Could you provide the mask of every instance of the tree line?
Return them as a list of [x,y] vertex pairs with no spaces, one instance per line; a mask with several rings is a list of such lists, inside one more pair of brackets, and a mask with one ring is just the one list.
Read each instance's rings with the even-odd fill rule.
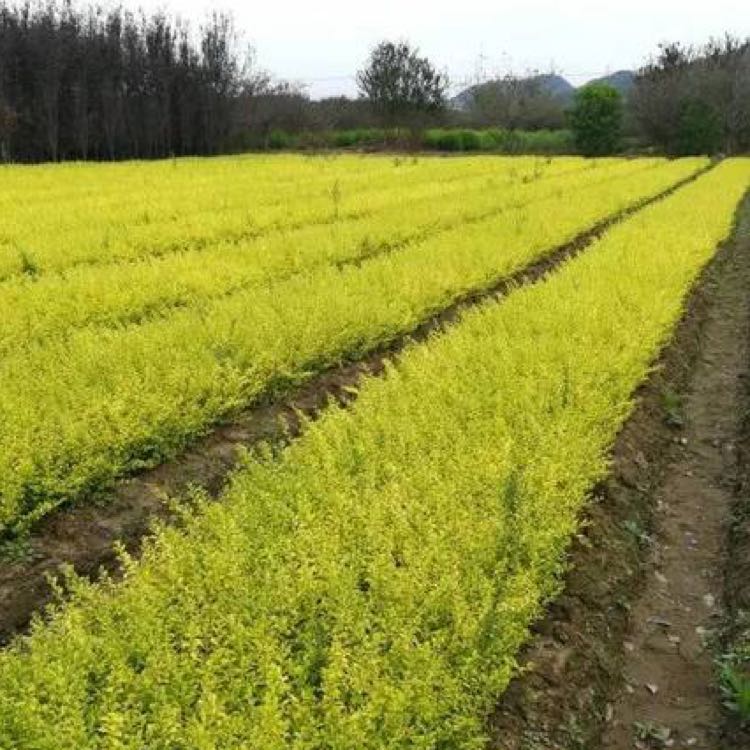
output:
[[530,130],[572,128],[583,153],[617,152],[623,137],[671,154],[750,151],[750,41],[728,37],[697,48],[668,43],[636,74],[632,88],[626,97],[599,84],[565,102],[545,85],[553,76],[506,76],[481,82],[465,91],[465,107],[451,106],[448,77],[409,43],[384,41],[374,47],[356,77],[359,96],[311,100],[303,88],[286,82],[276,83],[256,67],[250,50],[242,48],[230,16],[215,11],[197,31],[163,12],[132,12],[121,8],[77,7],[74,0],[28,0],[14,4],[0,0],[0,158],[6,161],[145,158],[222,152],[269,146],[280,131],[293,133],[358,128],[405,128],[412,131],[436,126]]
[[697,47],[687,47],[677,43],[661,45],[656,56],[635,73],[631,87],[626,94],[600,80],[577,90],[569,102],[547,87],[554,75],[506,76],[478,84],[465,91],[462,112],[448,111],[446,96],[447,78],[437,73],[431,63],[405,44],[383,43],[374,49],[367,67],[357,75],[361,95],[390,122],[420,122],[417,113],[438,122],[475,127],[501,127],[509,130],[571,128],[581,153],[598,154],[614,153],[621,149],[624,135],[638,148],[653,148],[674,155],[750,152],[750,40],[727,35]]
[[238,124],[236,102],[256,81],[245,66],[230,16],[215,12],[194,35],[186,25],[162,13],[129,12],[120,7],[104,10],[99,7],[76,8],[70,0],[29,1],[19,4],[0,3],[0,152],[5,160],[30,161],[68,159],[148,158],[176,154],[210,154],[224,150]]
[[721,39],[715,39],[702,46],[687,47],[677,43],[660,45],[659,54],[638,72],[629,103],[638,126],[647,140],[666,152],[674,154],[705,153],[736,153],[750,151],[750,41],[728,35]]
[[511,75],[482,83],[469,90],[472,95],[463,118],[474,125],[493,124],[508,128],[572,128],[579,137],[584,130],[581,148],[584,153],[615,153],[623,142],[622,136],[639,148],[652,148],[670,155],[744,153],[750,151],[750,41],[728,35],[699,46],[685,46],[678,43],[661,44],[655,55],[635,73],[631,87],[624,95],[606,84],[598,83],[584,87],[567,103],[540,85],[547,76],[518,77]]

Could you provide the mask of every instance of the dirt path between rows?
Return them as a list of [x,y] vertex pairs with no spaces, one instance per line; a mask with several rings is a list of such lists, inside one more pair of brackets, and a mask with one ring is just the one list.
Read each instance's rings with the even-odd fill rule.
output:
[[719,252],[702,277],[674,339],[661,356],[660,367],[639,392],[638,406],[619,436],[613,452],[613,475],[595,492],[586,527],[571,550],[571,568],[563,595],[554,603],[523,658],[528,671],[513,682],[492,720],[493,747],[509,750],[645,750],[650,749],[741,750],[722,737],[723,717],[714,661],[722,626],[724,582],[730,525],[738,481],[738,446],[748,405],[750,302],[750,198],[745,199],[733,240]]
[[703,331],[702,348],[689,391],[674,418],[684,424],[679,436],[680,448],[656,497],[655,535],[651,553],[651,571],[644,590],[634,608],[624,668],[627,688],[614,707],[612,722],[602,744],[609,750],[627,750],[633,747],[690,747],[700,750],[719,750],[722,714],[715,681],[714,644],[722,625],[725,555],[737,476],[737,448],[743,426],[748,368],[748,327],[750,323],[750,236],[745,236],[728,259]]
[[454,323],[465,309],[493,298],[501,297],[518,285],[534,283],[564,262],[584,250],[616,223],[693,181],[707,170],[701,170],[659,194],[601,222],[564,245],[550,251],[545,257],[482,291],[467,295],[412,330],[358,360],[325,371],[267,403],[261,403],[234,417],[230,423],[218,427],[177,459],[119,482],[111,492],[104,493],[100,502],[83,502],[59,509],[40,522],[29,537],[5,546],[0,556],[0,646],[27,628],[33,614],[41,610],[54,594],[48,579],[65,564],[80,575],[94,578],[101,569],[116,575],[118,564],[113,545],[119,541],[132,554],[137,556],[144,535],[148,534],[154,519],[172,519],[166,498],[184,495],[194,485],[217,497],[237,464],[239,450],[264,442],[280,444],[299,435],[302,414],[308,418],[315,418],[331,400],[346,403],[356,398],[355,387],[365,375],[382,373],[387,360],[395,358],[409,343],[424,341],[429,335]]

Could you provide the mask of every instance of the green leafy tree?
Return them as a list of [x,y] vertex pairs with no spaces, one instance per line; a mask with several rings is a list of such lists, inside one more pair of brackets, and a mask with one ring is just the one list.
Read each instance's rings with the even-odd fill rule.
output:
[[419,51],[405,42],[397,43],[386,41],[377,45],[372,51],[367,65],[357,73],[357,83],[361,95],[369,100],[374,109],[389,125],[410,124],[426,116],[438,114],[445,109],[448,80],[446,75],[438,72],[428,58],[419,56]]
[[623,116],[623,103],[621,93],[611,86],[604,84],[591,84],[583,88],[576,93],[573,107],[570,113],[570,120],[577,147],[584,154],[590,156],[611,154],[617,150],[620,144]]
[[720,118],[715,110],[709,103],[697,98],[689,98],[681,101],[677,139],[677,151],[680,155],[711,154],[718,152],[721,148],[722,136],[722,126]]

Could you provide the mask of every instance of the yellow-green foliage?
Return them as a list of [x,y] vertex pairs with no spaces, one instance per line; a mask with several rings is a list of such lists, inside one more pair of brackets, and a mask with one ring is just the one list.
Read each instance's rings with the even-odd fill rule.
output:
[[[144,163],[4,168],[3,173],[3,195],[0,199],[0,279],[24,272],[28,274],[65,269],[75,265],[155,256],[230,238],[238,240],[297,225],[330,223],[337,219],[360,216],[379,205],[386,205],[399,195],[394,185],[428,191],[435,181],[448,191],[451,183],[469,178],[515,176],[520,180],[533,180],[583,167],[584,160],[577,158],[546,160],[535,158],[489,160],[399,160],[357,157],[321,158],[271,157],[189,159]],[[598,160],[596,167],[614,164],[617,160]]]
[[[545,166],[532,181],[533,171],[518,178],[515,168],[501,163],[494,174],[472,174],[478,170],[467,168],[465,178],[434,181],[428,169],[420,175],[424,182],[412,187],[396,180],[396,167],[390,192],[382,193],[387,200],[374,208],[366,193],[359,191],[346,199],[362,209],[337,221],[278,227],[258,237],[218,238],[210,245],[200,244],[160,255],[150,254],[128,263],[116,263],[106,255],[96,263],[75,266],[60,273],[22,275],[0,285],[0,309],[6,311],[0,323],[0,354],[86,324],[123,325],[165,313],[171,308],[193,305],[246,288],[279,280],[322,265],[355,263],[468,222],[475,222],[517,207],[658,167],[661,160],[598,162],[593,170],[583,164]],[[123,232],[123,242],[131,240],[128,231]]]
[[124,584],[79,585],[72,603],[0,656],[0,746],[41,750],[129,749],[134,750],[285,749],[482,748],[483,716],[509,680],[516,652],[541,604],[557,587],[563,554],[588,490],[606,472],[606,453],[631,406],[632,395],[679,318],[687,292],[719,242],[730,232],[735,206],[750,182],[750,160],[732,160],[620,225],[549,279],[471,312],[446,333],[408,351],[384,378],[368,380],[351,410],[333,409],[281,455],[250,460],[220,503],[205,506],[182,530],[163,529],[139,563],[128,563]]
[[[65,298],[65,276],[47,312],[35,290],[38,283],[44,297],[46,275],[22,287],[0,344],[0,530],[23,527],[62,502],[102,486],[124,471],[163,460],[212,423],[272,389],[308,377],[309,373],[393,338],[468,291],[484,288],[602,219],[664,189],[706,164],[704,158],[678,161],[614,161],[592,168],[568,163],[550,169],[567,173],[507,187],[503,196],[472,197],[470,206],[456,213],[437,202],[414,209],[424,231],[391,251],[371,254],[343,235],[319,246],[289,239],[290,255],[284,256],[284,239],[257,246],[240,281],[219,251],[206,253],[210,263],[200,269],[200,255],[185,263],[193,288],[170,298],[168,273],[158,272],[147,284],[131,277],[132,289],[123,291],[123,267],[99,269],[94,278],[104,275],[101,291],[94,285]],[[408,199],[392,207],[396,217],[391,230],[389,210],[375,219],[387,239],[408,231]],[[110,311],[121,323],[107,325],[107,298],[112,300]],[[160,315],[148,315],[149,305],[157,305],[167,301]],[[117,290],[108,295],[107,274],[115,276]],[[509,162],[500,160],[501,175],[508,177]],[[55,320],[67,320],[67,328],[55,331]],[[444,160],[449,178],[456,166]],[[16,344],[24,331],[29,332],[23,345]],[[425,168],[434,177],[439,165]]]

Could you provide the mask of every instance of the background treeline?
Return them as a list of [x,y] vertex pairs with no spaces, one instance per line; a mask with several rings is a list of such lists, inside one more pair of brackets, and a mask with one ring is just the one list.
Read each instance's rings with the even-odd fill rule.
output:
[[364,151],[412,151],[417,150],[449,152],[491,152],[507,154],[539,154],[546,155],[576,153],[576,145],[572,131],[567,129],[513,130],[498,128],[481,128],[445,127],[420,129],[416,131],[409,128],[355,127],[343,129],[304,130],[300,131],[273,130],[261,141],[254,139],[255,147],[270,150],[290,150],[354,149]]
[[[521,152],[554,153],[577,151],[584,153],[655,152],[676,155],[750,152],[750,41],[727,36],[696,48],[666,43],[648,63],[637,71],[620,71],[577,90],[557,74],[507,75],[474,83],[450,98],[444,85],[429,108],[419,107],[420,95],[384,108],[377,90],[360,91],[360,99],[337,98],[311,102],[302,90],[287,89],[282,95],[275,91],[256,101],[257,111],[243,134],[245,146],[270,148],[343,146],[425,148],[455,151],[493,150],[511,153]],[[394,59],[390,42],[374,49],[365,71]],[[411,81],[407,63],[401,62],[399,70],[385,70],[382,96],[388,96],[391,82],[400,77]],[[578,132],[584,122],[594,140],[585,145]],[[409,60],[406,50],[401,60]]]
[[727,153],[747,152],[750,148],[750,41],[727,36],[700,47],[685,47],[679,44],[663,45],[655,59],[638,72],[628,103],[638,127],[646,140],[666,152],[677,154],[722,152]]
[[[228,15],[216,11],[197,30],[163,12],[130,12],[121,7],[76,6],[73,0],[27,0],[21,4],[0,0],[0,158],[6,161],[144,158],[260,149],[345,147],[379,149],[495,150],[510,153],[657,151],[673,154],[734,153],[750,151],[750,41],[728,36],[697,48],[668,44],[638,72],[622,71],[595,84],[616,87],[619,100],[601,122],[594,122],[607,94],[603,91],[587,103],[584,118],[575,114],[584,96],[557,74],[508,75],[480,80],[451,97],[447,76],[408,42],[383,42],[375,47],[356,76],[360,96],[312,100],[301,86],[276,81],[256,67],[250,48],[244,49]],[[594,128],[594,147],[587,149],[575,129],[583,121]]]
[[77,8],[70,1],[0,3],[0,148],[5,159],[32,161],[52,159],[150,157],[178,154],[214,153],[226,149],[237,126],[237,105],[253,78],[248,79],[229,16],[214,14],[194,36],[187,26],[162,14],[131,13],[119,7],[106,10],[96,7]]
[[[555,131],[566,127],[566,101],[557,98],[544,89],[540,79],[508,76],[502,81],[492,81],[471,87],[472,93],[476,90],[476,98],[470,96],[468,105],[460,107],[445,93],[442,102],[430,111],[418,110],[406,103],[386,111],[363,92],[359,99],[342,96],[311,100],[303,89],[288,85],[264,92],[245,104],[250,114],[246,119],[247,127],[241,140],[249,147],[278,148],[292,143],[297,146],[378,144],[383,142],[408,144],[415,143],[438,148],[435,134],[428,136],[428,130],[441,129],[462,131],[464,135],[444,138],[442,150],[476,150],[481,142],[488,146],[493,137],[476,140],[470,133],[489,129],[517,132],[520,136],[514,140],[522,143],[523,133],[537,131]],[[420,137],[414,138],[414,131],[420,131]]]

